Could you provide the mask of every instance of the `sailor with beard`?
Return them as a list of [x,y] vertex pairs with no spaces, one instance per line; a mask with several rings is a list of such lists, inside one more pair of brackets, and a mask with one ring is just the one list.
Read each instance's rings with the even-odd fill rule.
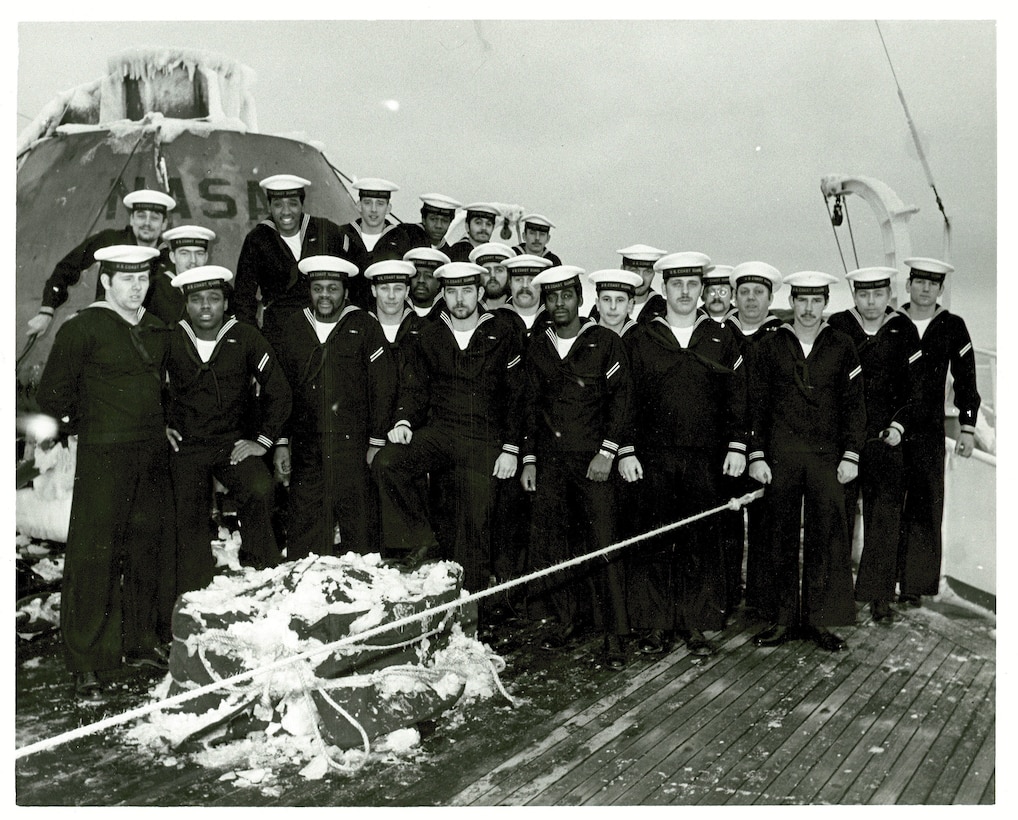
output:
[[339,226],[328,219],[307,214],[304,209],[306,190],[311,184],[307,179],[287,174],[279,174],[262,179],[259,183],[268,201],[269,217],[259,222],[245,237],[237,264],[233,303],[237,320],[260,327],[263,335],[278,353],[284,339],[282,328],[295,315],[299,316],[308,304],[308,282],[297,263],[306,256],[343,254],[343,237]]
[[226,488],[236,506],[242,530],[241,563],[261,569],[279,564],[281,556],[272,527],[273,478],[264,458],[278,436],[291,411],[291,391],[273,350],[257,329],[228,315],[232,272],[222,266],[206,265],[191,268],[174,276],[173,283],[186,301],[186,318],[178,321],[171,336],[166,366],[166,434],[172,449],[170,464],[177,524],[177,595],[206,587],[213,579],[215,564],[209,543],[208,506],[216,479]]
[[655,317],[664,314],[666,307],[665,299],[651,287],[657,273],[653,264],[667,252],[641,243],[617,250],[622,257],[620,269],[637,273],[642,277],[642,284],[636,288],[632,309],[631,317],[636,321],[643,323],[650,321]]
[[450,261],[449,257],[440,250],[425,247],[411,248],[404,255],[402,260],[412,262],[415,268],[415,273],[410,280],[409,287],[410,306],[418,316],[430,319],[436,318],[445,308],[445,302],[438,297],[442,286],[441,280],[435,275],[436,269]]
[[[738,343],[748,373],[752,369],[753,358],[762,339],[782,325],[782,320],[770,313],[774,295],[782,286],[781,273],[770,264],[760,261],[739,263],[732,271],[729,280],[733,291],[735,308],[729,315],[726,324]],[[768,534],[765,503],[759,501],[729,515],[729,526],[733,532],[729,542],[731,548],[727,558],[728,596],[727,611],[730,616],[736,611],[744,593],[747,607],[758,611],[763,606],[765,577],[761,569],[762,553]],[[759,484],[746,474],[728,484],[733,496],[741,496],[758,488]],[[742,574],[744,551],[746,567],[745,586]]]
[[[159,191],[139,190],[125,195],[123,202],[130,214],[128,225],[121,229],[106,229],[90,236],[58,262],[45,284],[39,313],[28,322],[28,334],[42,337],[48,330],[57,309],[67,301],[69,288],[78,283],[83,272],[94,264],[96,251],[109,246],[132,245],[158,249],[160,236],[176,203],[173,198]],[[168,254],[164,246],[153,259],[150,279],[168,262]],[[97,277],[95,299],[101,301],[104,297],[101,277]]]
[[727,265],[715,265],[703,278],[703,292],[702,297],[703,307],[707,314],[716,322],[723,323],[730,312],[732,300],[732,291],[729,279],[733,266]]
[[145,308],[170,326],[185,316],[185,298],[180,289],[171,285],[174,277],[191,269],[208,264],[210,245],[216,235],[212,230],[200,226],[186,225],[164,231],[162,239],[168,249],[170,266],[162,266],[152,278],[145,302]]
[[[520,342],[510,326],[479,305],[483,268],[468,262],[452,262],[438,268],[435,274],[441,278],[447,310],[423,330],[401,381],[395,425],[388,431],[388,444],[375,460],[373,471],[381,496],[383,541],[387,548],[404,554],[406,566],[415,567],[427,558],[449,558],[464,568],[464,588],[473,592],[487,587],[492,573],[490,547],[495,484],[515,476],[520,446],[522,375]],[[438,511],[442,524],[437,533],[420,498],[422,478],[429,475],[443,482],[443,496],[453,500],[449,509]]]
[[283,329],[285,341],[278,355],[293,393],[292,412],[273,454],[278,479],[289,485],[288,561],[311,555],[336,555],[351,551],[362,554],[378,551],[377,503],[369,472],[370,465],[386,442],[386,431],[390,428],[397,381],[396,363],[378,322],[366,311],[348,303],[346,298],[348,278],[358,276],[357,268],[347,260],[332,256],[313,256],[300,261],[301,272],[308,278],[311,306],[291,317]]
[[847,644],[829,627],[855,624],[852,564],[843,485],[855,479],[866,436],[866,413],[861,365],[852,340],[822,319],[831,286],[838,279],[824,272],[802,271],[786,276],[794,318],[763,339],[750,367],[751,441],[749,476],[766,486],[770,536],[764,548],[763,588],[766,599],[761,610],[771,624],[753,638],[756,646],[773,647],[802,636],[827,651],[842,651]]
[[489,242],[478,246],[469,253],[469,261],[485,268],[486,272],[482,277],[482,285],[484,289],[482,304],[485,309],[492,310],[503,306],[507,303],[509,295],[509,278],[507,269],[505,264],[506,260],[516,255],[515,251],[504,244]]
[[[643,325],[629,346],[634,392],[633,426],[619,454],[619,473],[629,482],[642,481],[641,531],[648,531],[717,506],[721,501],[720,483],[723,476],[737,477],[745,470],[748,434],[746,374],[734,337],[697,308],[702,291],[702,276],[712,268],[710,257],[698,252],[678,252],[661,257],[654,266],[663,275],[666,313]],[[633,554],[634,577],[629,589],[630,611],[635,626],[649,630],[640,645],[645,654],[663,653],[673,631],[694,655],[714,655],[719,648],[703,634],[723,628],[726,596],[723,547],[717,517],[713,515],[643,543]]]
[[[532,336],[526,349],[525,364],[527,377],[524,464],[520,480],[524,490],[534,494],[530,540],[531,562],[535,569],[552,566],[584,552],[604,548],[616,539],[616,524],[611,471],[631,410],[631,383],[627,358],[619,336],[578,313],[582,302],[581,267],[552,266],[535,277],[553,325]],[[591,606],[595,626],[604,636],[605,662],[612,668],[623,668],[626,658],[621,638],[629,632],[621,556],[596,559],[571,570],[550,575],[540,582],[558,617],[558,627],[544,638],[543,648],[560,649],[578,633],[582,591],[589,582],[595,594]]]
[[474,248],[485,243],[489,242],[497,219],[502,215],[495,205],[487,203],[472,203],[465,207],[465,218],[466,236],[453,244],[447,251],[449,258],[454,262],[468,262],[470,253]]

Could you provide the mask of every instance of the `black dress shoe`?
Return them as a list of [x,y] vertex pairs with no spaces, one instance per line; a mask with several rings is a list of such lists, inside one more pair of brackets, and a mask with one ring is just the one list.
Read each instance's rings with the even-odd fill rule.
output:
[[437,551],[437,545],[432,545],[428,544],[417,548],[409,552],[401,561],[402,568],[408,571],[414,571],[422,566],[428,559],[428,555],[433,551]]
[[922,605],[921,595],[913,594],[899,594],[898,599],[898,603],[902,604],[908,607],[915,608],[920,608]]
[[640,644],[640,649],[641,653],[651,655],[662,654],[666,651],[665,638],[665,630],[657,628],[650,630],[647,635],[642,638]]
[[844,651],[847,647],[845,640],[830,631],[825,627],[811,627],[809,630],[809,636],[818,647],[829,652],[835,652]]
[[125,657],[125,665],[136,668],[148,668],[160,671],[168,671],[169,667],[169,662],[168,657],[165,651],[161,647],[157,646],[147,650],[142,650],[131,654]]
[[102,695],[102,687],[97,675],[94,671],[77,672],[74,677],[74,691],[76,698],[83,700],[88,700],[93,701],[101,699]]
[[873,621],[880,623],[891,623],[895,618],[895,613],[887,600],[876,600],[871,602],[870,607]]
[[608,667],[612,669],[620,670],[624,668],[626,664],[626,657],[619,635],[609,633],[605,635],[605,643],[604,648],[605,662]]
[[771,647],[780,645],[792,640],[793,636],[791,629],[787,626],[779,624],[774,624],[756,635],[753,639],[754,645],[758,647]]
[[718,648],[715,644],[707,639],[701,631],[694,629],[683,635],[684,640],[689,651],[692,655],[704,657],[717,654]]
[[541,649],[554,650],[562,649],[572,638],[576,632],[576,627],[573,623],[569,623],[559,627],[559,628],[545,636],[541,643]]

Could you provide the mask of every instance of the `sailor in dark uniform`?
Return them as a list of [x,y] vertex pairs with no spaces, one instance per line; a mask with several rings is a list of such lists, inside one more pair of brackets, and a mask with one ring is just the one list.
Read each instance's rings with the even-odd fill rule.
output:
[[635,272],[618,269],[603,269],[590,274],[589,280],[594,284],[597,296],[597,302],[589,317],[620,336],[624,336],[638,325],[629,315],[635,298],[636,289],[642,285],[644,279]]
[[377,503],[369,472],[372,461],[385,444],[386,431],[390,428],[397,385],[396,363],[380,326],[370,314],[345,300],[347,280],[359,274],[354,264],[337,256],[318,256],[302,259],[299,266],[309,282],[311,306],[293,316],[283,328],[285,341],[278,354],[293,394],[292,413],[273,455],[278,476],[289,483],[289,527],[287,539],[287,560],[295,560],[312,554],[339,555],[351,550],[362,555],[378,551]]
[[661,295],[652,289],[653,281],[658,272],[653,264],[667,252],[647,245],[637,244],[617,251],[622,257],[619,269],[635,272],[641,275],[643,281],[636,291],[632,307],[631,319],[643,323],[665,313],[667,304]]
[[[362,178],[351,186],[357,193],[360,216],[355,220],[342,226],[343,238],[342,256],[350,260],[360,271],[364,271],[374,262],[391,259],[402,259],[405,253],[417,244],[411,226],[390,220],[392,194],[400,189],[396,184],[380,178]],[[364,277],[355,277],[349,280],[350,291],[347,295],[347,302],[369,311],[373,306],[369,284]]]
[[177,522],[177,595],[205,587],[213,580],[215,565],[209,542],[208,512],[214,479],[224,486],[236,504],[241,530],[241,562],[260,569],[277,565],[282,557],[272,529],[273,478],[265,460],[290,412],[291,392],[273,351],[257,329],[229,315],[229,284],[234,274],[223,266],[196,266],[174,277],[173,284],[186,299],[186,318],[179,321],[172,332],[166,366],[166,433],[173,450],[169,460]]
[[470,253],[476,246],[489,242],[497,219],[502,215],[497,207],[488,203],[473,203],[465,206],[465,220],[466,236],[450,246],[446,253],[452,262],[468,262]]
[[304,178],[281,173],[264,179],[259,182],[268,200],[269,216],[257,224],[245,237],[238,260],[234,288],[233,306],[237,320],[260,327],[262,334],[278,353],[283,340],[282,329],[292,316],[300,315],[308,303],[308,280],[299,268],[298,261],[307,256],[326,255],[343,255],[343,237],[340,227],[328,219],[307,214],[304,210],[307,188],[312,184]]
[[[535,276],[534,285],[541,285],[544,304],[554,324],[531,337],[526,350],[527,400],[525,415],[525,451],[521,482],[524,489],[535,494],[530,539],[533,568],[549,567],[573,556],[573,546],[581,552],[603,548],[613,543],[617,534],[610,476],[623,432],[628,428],[631,405],[631,383],[627,360],[619,336],[578,314],[583,292],[579,277],[583,270],[574,266],[554,266]],[[558,629],[547,635],[542,645],[550,649],[562,648],[577,630],[581,587],[590,582],[593,592],[592,612],[596,628],[605,635],[605,662],[613,668],[623,668],[626,660],[621,638],[629,632],[621,555],[605,557],[543,579],[539,587],[549,595],[558,616]],[[570,531],[583,534],[571,542]]]
[[[764,609],[771,624],[753,639],[756,646],[775,646],[797,637],[796,627],[802,627],[801,635],[829,652],[843,650],[846,642],[829,627],[855,624],[851,555],[843,485],[856,478],[867,427],[861,364],[851,339],[825,322],[821,313],[829,300],[829,286],[838,280],[823,272],[801,271],[784,278],[791,288],[793,319],[765,337],[751,363],[750,386],[753,440],[750,453],[750,476],[767,487],[771,535],[764,569],[769,596]],[[800,534],[803,566],[800,579]]]
[[445,309],[445,301],[440,297],[441,281],[435,274],[436,269],[450,261],[449,257],[443,252],[432,248],[421,247],[409,249],[404,255],[402,260],[412,262],[415,268],[415,273],[410,282],[409,299],[411,307],[418,316],[434,320]]
[[180,289],[172,286],[172,278],[193,268],[208,264],[210,243],[215,239],[215,232],[201,226],[187,225],[167,230],[162,234],[162,239],[168,249],[170,265],[162,267],[152,278],[145,302],[146,309],[171,327],[184,317],[185,298]]
[[364,276],[369,282],[375,305],[371,313],[379,323],[391,351],[396,359],[398,372],[402,374],[408,355],[405,350],[416,343],[427,321],[413,310],[408,301],[411,280],[417,274],[414,263],[401,260],[387,260],[374,263],[365,271]]
[[508,274],[509,290],[509,297],[506,302],[500,309],[499,316],[504,317],[513,324],[524,345],[534,332],[550,326],[551,320],[544,306],[541,296],[540,286],[533,283],[534,278],[542,271],[552,266],[549,259],[526,254],[505,259],[505,266]]
[[922,356],[914,371],[919,392],[914,423],[906,434],[903,447],[906,491],[898,563],[899,601],[908,606],[921,607],[921,596],[938,594],[942,559],[942,526],[944,501],[945,431],[944,419],[945,385],[949,369],[953,380],[954,404],[958,411],[959,432],[955,452],[965,459],[973,453],[975,428],[981,399],[977,389],[975,359],[972,342],[964,320],[938,304],[945,277],[955,269],[943,261],[927,258],[911,258],[903,261],[910,269],[908,280],[909,301],[899,309],[913,324],[919,334]]
[[[130,214],[129,224],[121,229],[106,229],[90,236],[58,262],[44,286],[40,310],[28,323],[28,334],[42,336],[48,331],[57,309],[67,301],[69,288],[78,283],[83,272],[94,264],[96,251],[102,248],[117,245],[135,245],[160,249],[153,261],[150,279],[169,259],[166,247],[159,247],[159,240],[168,219],[168,214],[176,207],[176,200],[161,191],[139,190],[125,195],[123,202]],[[97,277],[95,299],[101,301],[104,297],[101,279]]]
[[142,307],[156,248],[118,245],[96,250],[100,283],[106,296],[69,318],[59,329],[39,383],[37,397],[42,411],[65,422],[67,432],[78,435],[74,488],[64,564],[60,617],[67,666],[74,676],[76,695],[95,699],[105,682],[98,676],[119,668],[124,660],[130,665],[167,669],[167,656],[162,647],[168,640],[174,588],[173,528],[167,460],[168,450],[163,417],[161,370],[169,337],[168,328]]
[[897,578],[897,557],[902,504],[904,499],[902,441],[909,432],[915,401],[911,371],[922,356],[918,335],[913,325],[905,316],[891,308],[892,282],[898,271],[894,267],[875,267],[853,270],[845,276],[852,285],[855,308],[831,315],[829,325],[853,338],[862,367],[867,419],[867,440],[861,455],[858,480],[845,484],[850,543],[853,539],[858,498],[862,494],[863,546],[855,586],[855,600],[869,603],[873,621],[887,623],[895,618],[890,603],[894,597]]
[[470,252],[468,261],[481,266],[485,268],[486,272],[482,277],[482,285],[484,292],[482,299],[482,304],[485,309],[492,310],[503,306],[507,303],[509,296],[509,278],[507,269],[505,265],[506,260],[516,255],[515,251],[508,246],[500,243],[488,242],[477,246]]
[[440,193],[428,193],[420,196],[422,220],[420,224],[409,224],[405,225],[414,247],[432,248],[445,252],[450,248],[445,238],[457,210],[463,207],[460,202]]
[[[702,289],[702,276],[712,268],[709,257],[699,252],[678,252],[661,257],[655,264],[663,277],[667,312],[642,326],[629,346],[634,388],[633,426],[626,445],[620,449],[620,473],[629,480],[642,481],[642,531],[648,531],[719,505],[721,476],[738,476],[745,470],[748,435],[746,374],[734,337],[697,308]],[[675,632],[693,655],[714,655],[719,649],[703,633],[723,629],[727,591],[718,516],[708,517],[646,542],[635,555],[643,569],[630,586],[631,614],[639,627],[650,629],[640,646],[647,655],[664,651],[670,633]]]
[[512,249],[518,254],[527,254],[547,258],[555,267],[562,264],[561,259],[554,253],[547,249],[550,236],[550,229],[556,226],[541,214],[526,214],[520,220],[523,225],[523,241]]
[[732,296],[732,287],[730,281],[730,275],[734,267],[729,265],[714,265],[713,269],[703,277],[703,291],[701,299],[704,311],[716,322],[724,322],[731,310]]
[[[780,272],[770,264],[760,261],[749,261],[737,265],[729,275],[735,308],[729,313],[725,323],[736,339],[748,374],[752,369],[753,356],[762,339],[782,325],[782,320],[770,313],[774,295],[783,285]],[[756,610],[763,608],[765,577],[760,562],[766,560],[762,552],[768,536],[765,501],[758,499],[743,509],[732,513],[729,520],[736,537],[729,540],[731,548],[726,561],[729,593],[727,611],[730,618],[736,612],[744,592],[747,607]],[[724,482],[733,496],[738,497],[759,489],[759,483],[745,474],[737,480]],[[746,568],[745,582],[743,586],[743,565],[744,551]]]
[[[400,387],[396,424],[388,431],[389,443],[375,460],[373,471],[381,495],[383,542],[388,549],[404,553],[407,566],[415,566],[427,558],[444,557],[460,563],[464,571],[463,588],[473,591],[486,588],[492,575],[490,545],[495,484],[516,474],[520,443],[522,375],[520,342],[509,326],[479,305],[483,268],[468,262],[452,262],[438,268],[448,309],[424,329]],[[419,503],[420,481],[426,474],[450,481],[455,507],[447,511],[451,526],[436,534],[426,508]]]

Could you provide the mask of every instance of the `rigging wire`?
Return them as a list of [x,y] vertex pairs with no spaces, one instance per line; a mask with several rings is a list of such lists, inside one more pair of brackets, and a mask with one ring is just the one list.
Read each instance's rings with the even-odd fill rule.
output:
[[854,238],[854,234],[852,229],[850,215],[848,209],[847,199],[844,204],[844,212],[851,241],[856,270],[860,267],[856,245]]
[[933,191],[937,205],[943,216],[945,233],[945,242],[948,252],[950,249],[950,222],[940,196],[937,190],[929,164],[921,145],[918,132],[912,118],[902,89],[899,82],[885,41],[878,21],[874,21],[896,86],[898,96],[921,163],[928,183]]

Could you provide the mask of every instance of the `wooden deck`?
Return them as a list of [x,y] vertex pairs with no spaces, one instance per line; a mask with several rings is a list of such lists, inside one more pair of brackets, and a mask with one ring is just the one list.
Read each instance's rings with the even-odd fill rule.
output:
[[[861,610],[857,627],[842,630],[850,651],[833,655],[802,641],[771,649],[755,649],[750,640],[762,624],[740,620],[716,637],[723,651],[711,659],[693,658],[681,647],[660,658],[634,657],[625,671],[610,671],[599,663],[600,642],[592,637],[561,654],[537,650],[539,624],[517,623],[502,681],[522,703],[515,708],[495,699],[470,705],[456,721],[426,726],[420,751],[413,759],[394,763],[374,761],[354,775],[335,774],[311,783],[283,769],[270,789],[244,788],[184,759],[160,766],[138,758],[111,733],[25,758],[15,765],[18,805],[279,806],[572,806],[576,805],[995,804],[995,629],[993,621],[958,604],[936,601],[889,626],[874,625]],[[70,684],[55,653],[19,661],[17,730],[19,746],[91,719],[69,699]],[[124,710],[140,701],[139,685],[125,684],[121,699],[109,711]]]

